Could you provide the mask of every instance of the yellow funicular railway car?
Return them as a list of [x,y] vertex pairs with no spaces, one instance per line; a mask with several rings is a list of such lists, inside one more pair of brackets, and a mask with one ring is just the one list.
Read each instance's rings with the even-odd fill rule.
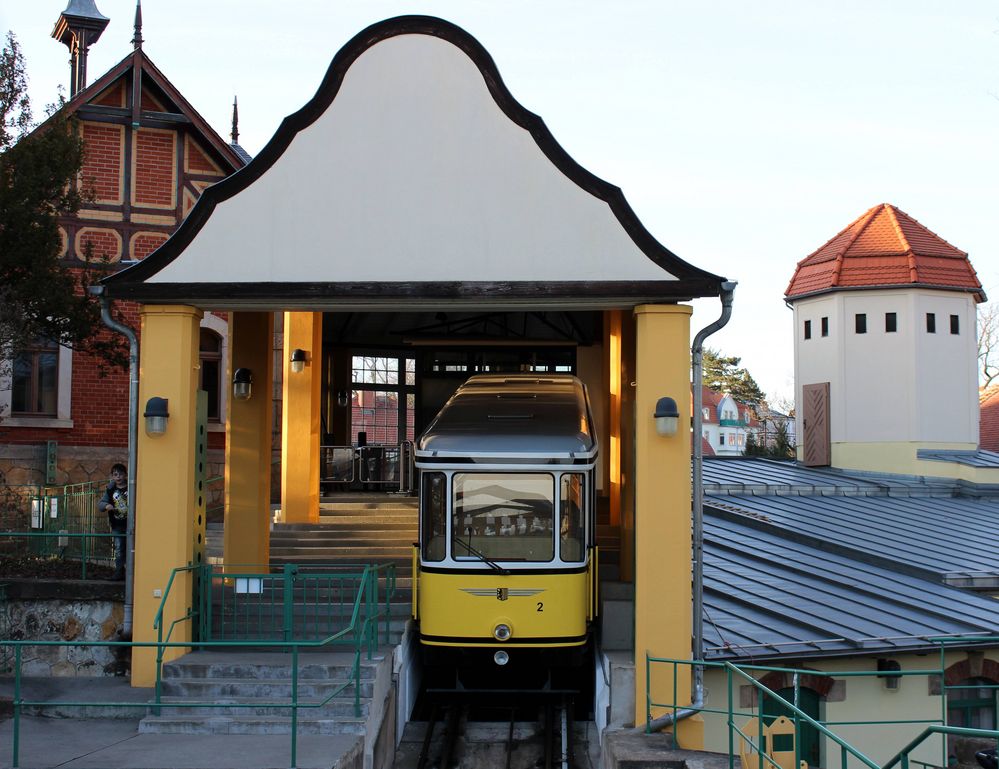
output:
[[597,566],[594,476],[598,447],[585,387],[576,377],[568,375],[475,375],[457,390],[418,440],[415,454],[420,488],[420,535],[415,548],[413,609],[428,671],[439,678],[454,674],[459,685],[522,688],[571,687],[590,673],[579,668],[587,660],[597,603]]

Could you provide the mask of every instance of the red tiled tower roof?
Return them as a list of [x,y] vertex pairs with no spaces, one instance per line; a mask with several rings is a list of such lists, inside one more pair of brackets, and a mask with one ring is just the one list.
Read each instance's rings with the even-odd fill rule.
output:
[[785,293],[787,300],[837,290],[860,288],[919,286],[974,292],[978,302],[985,301],[985,294],[966,253],[951,245],[895,206],[886,203],[871,208],[825,244],[799,263]]

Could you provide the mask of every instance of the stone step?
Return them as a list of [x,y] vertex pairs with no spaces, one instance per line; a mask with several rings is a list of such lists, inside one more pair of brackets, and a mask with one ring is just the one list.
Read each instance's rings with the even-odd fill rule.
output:
[[[219,701],[236,698],[270,698],[271,703],[291,698],[293,683],[291,679],[257,679],[249,680],[242,678],[171,678],[162,680],[162,696],[204,702]],[[353,701],[355,686],[351,677],[338,677],[328,679],[300,679],[297,683],[299,697],[315,701],[325,699],[335,690],[346,685],[337,695],[337,699]],[[373,694],[374,680],[368,679],[360,682],[360,697],[369,699]]]
[[[194,651],[164,664],[162,675],[164,679],[171,678],[175,679],[208,678],[262,680],[291,680],[292,654],[284,652],[263,652],[232,654],[227,651]],[[350,676],[354,660],[353,649],[336,650],[326,649],[311,656],[306,660],[300,659],[298,666],[298,680],[322,680],[337,679],[342,680]],[[372,680],[386,650],[379,650],[372,661],[362,656],[360,671],[360,680]]]
[[[208,718],[190,717],[179,715],[149,715],[140,721],[138,732],[143,733],[172,734],[228,734],[235,735],[258,734],[291,734],[292,728],[291,718],[287,716],[264,717],[250,716],[217,716]],[[367,718],[346,717],[336,718],[308,718],[304,711],[300,711],[297,724],[298,734],[326,735],[341,734],[363,734]]]
[[[161,703],[167,707],[160,707],[160,716],[170,711],[174,717],[228,717],[240,719],[247,717],[275,717],[290,716],[290,695],[286,698],[264,697],[221,697],[200,701],[185,697],[161,697]],[[324,697],[314,698],[299,697],[299,704],[307,707],[299,710],[299,718],[313,720],[355,718],[353,694],[348,698],[335,698],[323,704]],[[370,703],[362,698],[360,702],[361,717],[366,717],[370,709]],[[280,699],[287,699],[288,705],[284,704]],[[200,702],[201,704],[184,704],[190,702]]]
[[412,523],[406,522],[380,524],[376,522],[347,525],[332,524],[328,525],[321,524],[313,528],[299,528],[283,527],[272,530],[270,536],[271,541],[278,539],[303,539],[361,537],[379,535],[383,538],[392,538],[411,541],[418,531],[418,527]]

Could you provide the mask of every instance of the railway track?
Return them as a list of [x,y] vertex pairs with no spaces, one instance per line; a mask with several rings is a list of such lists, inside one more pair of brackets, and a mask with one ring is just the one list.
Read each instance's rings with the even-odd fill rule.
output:
[[[524,705],[491,704],[487,707],[469,702],[446,702],[433,706],[414,762],[412,755],[399,755],[396,764],[397,769],[573,769],[574,744],[571,701],[566,698],[538,702],[535,721],[524,719]],[[500,720],[500,713],[505,713],[505,720]]]

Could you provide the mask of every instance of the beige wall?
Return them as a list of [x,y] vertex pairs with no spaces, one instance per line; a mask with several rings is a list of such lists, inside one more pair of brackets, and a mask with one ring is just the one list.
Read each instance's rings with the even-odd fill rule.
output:
[[[876,677],[877,658],[854,657],[813,662],[807,665],[809,669],[829,672],[864,671],[872,673],[869,677],[834,677],[834,686],[820,704],[820,717],[829,729],[879,765],[883,765],[912,739],[922,732],[928,723],[865,725],[849,725],[833,722],[940,720],[942,701],[929,675],[903,676],[896,690],[886,689],[884,680]],[[706,695],[705,707],[727,711],[728,705],[726,676],[723,670],[709,669],[705,675]],[[711,751],[728,752],[728,742],[725,714],[705,714],[705,748]],[[938,671],[940,663],[939,653],[924,655],[890,655],[891,659],[899,662],[903,671]],[[733,682],[734,704],[739,714],[734,719],[740,727],[755,714],[755,709],[744,703],[751,702],[748,684],[741,685],[736,677]],[[912,754],[911,759],[946,766],[946,755],[941,755],[941,738],[933,738]],[[839,767],[841,759],[838,747],[826,738],[822,738],[821,755],[822,767]],[[967,653],[955,651],[947,654],[945,667],[967,658]],[[999,661],[999,649],[986,652],[986,658]],[[850,769],[861,769],[863,763],[851,756]]]

